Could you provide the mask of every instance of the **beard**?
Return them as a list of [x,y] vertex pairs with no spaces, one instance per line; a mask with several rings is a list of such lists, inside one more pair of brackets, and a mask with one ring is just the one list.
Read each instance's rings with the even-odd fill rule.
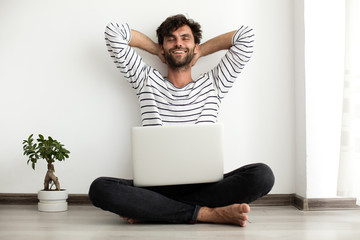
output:
[[170,53],[172,52],[176,49],[179,49],[177,48],[173,48],[168,51],[165,51],[164,54],[165,59],[169,67],[173,69],[174,70],[186,69],[189,67],[192,60],[194,56],[194,52],[195,46],[194,49],[191,50],[187,48],[181,50],[185,50],[187,52],[185,57],[181,57],[181,58],[177,56],[174,56]]

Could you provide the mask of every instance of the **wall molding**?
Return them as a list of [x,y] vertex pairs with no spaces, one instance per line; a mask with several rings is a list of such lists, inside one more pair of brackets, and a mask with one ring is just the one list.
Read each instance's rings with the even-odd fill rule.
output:
[[[250,204],[252,206],[294,206],[300,210],[307,211],[336,210],[334,209],[359,209],[360,211],[360,206],[356,205],[356,198],[347,198],[343,197],[329,198],[304,198],[295,194],[269,194],[255,201]],[[37,194],[6,193],[0,193],[0,204],[17,205],[34,205],[38,203]],[[91,205],[91,202],[87,194],[69,194],[68,203],[70,205]]]
[[296,195],[294,197],[294,206],[301,210],[308,211],[328,210],[347,209],[360,209],[360,206],[356,204],[356,198],[343,197],[329,198],[304,198],[300,196]]
[[294,198],[295,194],[269,194],[267,195],[262,197],[251,203],[250,205],[255,206],[284,206],[293,205],[294,201]]
[[[38,203],[37,194],[32,194],[12,193],[0,193],[0,204],[19,205],[31,205],[36,204]],[[89,198],[87,194],[69,194],[68,199],[67,201],[69,205],[91,205],[90,199]]]

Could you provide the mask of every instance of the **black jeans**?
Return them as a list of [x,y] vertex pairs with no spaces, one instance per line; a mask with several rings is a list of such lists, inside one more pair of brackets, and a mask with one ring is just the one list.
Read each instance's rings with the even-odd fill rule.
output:
[[90,186],[89,195],[90,199],[95,206],[107,211],[112,212],[121,216],[146,221],[151,221],[175,223],[192,223],[196,222],[198,212],[201,206],[214,207],[218,207],[225,206],[236,203],[249,203],[265,195],[272,189],[274,182],[274,176],[272,171],[266,164],[258,163],[244,166],[224,175],[224,179],[219,182],[213,183],[182,185],[162,186],[141,188],[133,186],[133,181],[122,179],[106,177],[101,177],[95,180]]

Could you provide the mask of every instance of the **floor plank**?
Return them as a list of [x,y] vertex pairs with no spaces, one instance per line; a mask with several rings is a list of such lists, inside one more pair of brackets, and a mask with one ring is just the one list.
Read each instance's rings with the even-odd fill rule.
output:
[[36,205],[0,205],[0,239],[9,240],[23,239],[32,240],[52,239],[50,240],[64,239],[68,240],[97,239],[169,239],[173,240],[182,239],[225,239],[229,240],[236,239],[243,239],[250,240],[254,239],[301,240],[313,239],[320,240],[324,239],[328,240],[335,239],[349,240],[360,239],[360,210],[328,211],[300,211],[291,206],[275,207],[253,207],[249,216],[250,223],[244,228],[227,225],[203,224],[188,225],[184,224],[175,225],[169,224],[128,224],[119,217],[91,206],[70,206],[68,212],[54,213],[48,213],[38,212]]

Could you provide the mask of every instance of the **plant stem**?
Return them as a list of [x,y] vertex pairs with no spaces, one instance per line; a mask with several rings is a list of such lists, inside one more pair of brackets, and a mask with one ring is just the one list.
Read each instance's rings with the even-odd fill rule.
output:
[[55,176],[53,172],[54,172],[54,165],[50,163],[48,163],[48,170],[45,177],[44,184],[44,190],[47,191],[51,190],[50,187],[50,183],[53,182],[55,184],[56,188],[56,190],[60,191],[60,184],[57,177]]

